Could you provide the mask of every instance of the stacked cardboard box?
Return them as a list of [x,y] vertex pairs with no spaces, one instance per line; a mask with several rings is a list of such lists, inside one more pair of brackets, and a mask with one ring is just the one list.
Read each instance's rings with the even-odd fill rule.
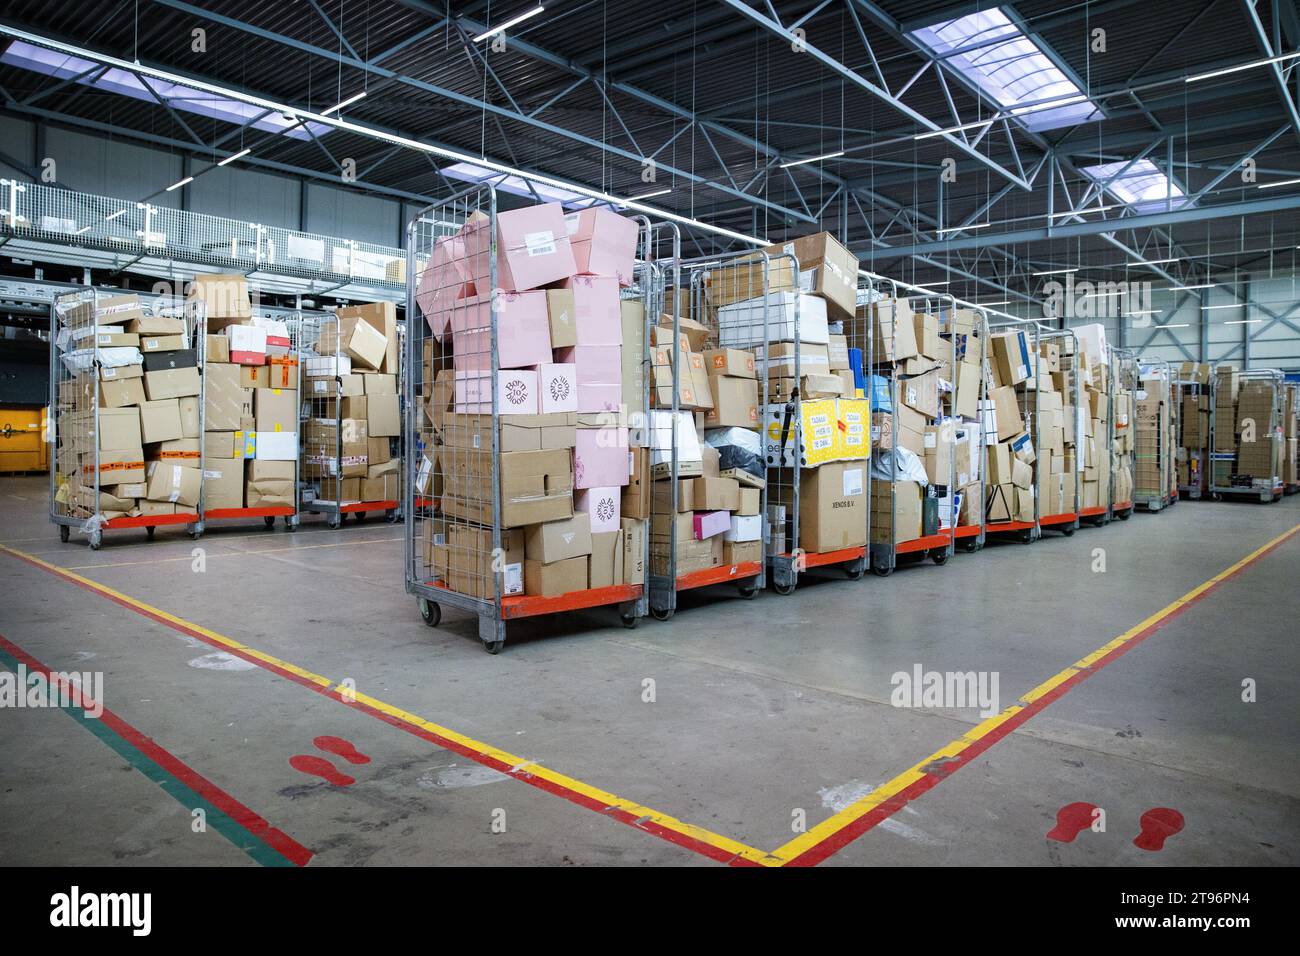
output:
[[1172,422],[1170,384],[1168,378],[1161,374],[1142,377],[1135,402],[1134,488],[1136,496],[1143,499],[1166,497],[1173,479],[1170,449]]
[[1287,384],[1284,391],[1282,424],[1284,445],[1282,473],[1284,482],[1288,487],[1300,483],[1300,479],[1297,475],[1298,460],[1297,455],[1297,431],[1300,424],[1300,385]]
[[1241,383],[1237,412],[1237,458],[1235,475],[1239,484],[1248,479],[1253,487],[1270,488],[1281,477],[1285,443],[1285,432],[1274,424],[1282,420],[1277,416],[1277,406],[1283,396],[1271,381],[1247,380]]
[[[473,213],[454,236],[439,239],[415,295],[432,336],[424,342],[420,435],[424,454],[414,479],[417,493],[436,499],[440,511],[424,523],[424,554],[431,573],[461,593],[488,598],[494,593],[493,567],[502,570],[503,594],[552,595],[614,585],[643,583],[647,508],[628,498],[629,483],[648,478],[635,472],[642,451],[630,444],[629,421],[644,415],[646,315],[639,301],[622,300],[620,289],[632,283],[638,229],[634,222],[605,210],[586,210],[566,216],[558,204],[542,204],[497,214],[496,289],[491,288],[491,239],[486,215]],[[504,564],[493,564],[491,543],[495,506],[492,479],[494,467],[499,477]],[[500,424],[493,461],[492,409],[494,392]],[[492,324],[496,318],[496,374],[492,354]]]
[[[1043,414],[1040,419],[1056,424],[1056,414],[1060,417],[1061,458],[1064,463],[1064,443],[1068,424],[1074,421],[1074,407],[1066,405],[1065,396],[1056,390],[1051,365],[1051,355],[1034,357],[1030,336],[1024,330],[1016,329],[991,335],[988,350],[988,396],[983,403],[981,422],[986,448],[985,516],[988,524],[1035,520],[1035,501],[1040,485],[1037,475],[1051,475],[1051,457],[1039,464],[1033,433],[1032,410],[1036,404]],[[1054,432],[1043,452],[1049,455],[1056,440]]]
[[1211,367],[1205,363],[1183,362],[1177,377],[1178,400],[1176,408],[1178,419],[1178,440],[1175,458],[1178,486],[1201,489],[1207,474],[1210,452],[1210,387],[1212,372]]
[[294,502],[294,463],[298,456],[298,392],[299,356],[293,351],[289,329],[284,321],[254,315],[247,285],[243,275],[196,276],[188,293],[207,320],[202,374],[204,387],[203,488],[205,511],[251,507],[292,506]]

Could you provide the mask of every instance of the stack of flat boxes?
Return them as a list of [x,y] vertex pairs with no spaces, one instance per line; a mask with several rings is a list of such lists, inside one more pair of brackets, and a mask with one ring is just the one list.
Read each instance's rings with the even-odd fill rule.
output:
[[[1094,366],[1084,350],[1075,350],[1073,338],[1063,337],[1040,344],[1039,368],[1044,387],[1038,395],[1039,460],[1036,464],[1041,517],[1074,513],[1080,508],[1097,506],[1108,483],[1111,458],[1107,443],[1107,431],[1110,412],[1106,395],[1105,366]],[[1075,405],[1078,386],[1082,388],[1082,408]],[[1080,481],[1076,492],[1076,476]]]
[[1115,377],[1111,407],[1114,432],[1112,454],[1112,468],[1114,476],[1111,504],[1124,504],[1131,501],[1133,497],[1134,399],[1132,392],[1119,377],[1116,365],[1111,365],[1108,374]]
[[1297,474],[1298,469],[1297,427],[1300,422],[1300,385],[1288,384],[1285,388],[1283,424],[1285,444],[1283,452],[1283,479],[1285,484],[1289,486],[1300,483],[1300,478]]
[[1215,418],[1213,480],[1215,485],[1226,487],[1232,485],[1232,478],[1237,472],[1236,460],[1238,433],[1237,422],[1238,402],[1241,388],[1240,371],[1231,366],[1219,365],[1215,369],[1216,382],[1215,395]]
[[243,275],[197,276],[191,285],[190,298],[201,304],[207,320],[204,371],[204,501],[206,510],[293,506],[294,462],[298,455],[298,357],[292,353],[289,331],[284,322],[253,315],[250,297]]
[[1163,376],[1152,376],[1141,379],[1136,400],[1134,466],[1134,482],[1136,495],[1142,498],[1162,498],[1170,488],[1172,471],[1170,461],[1169,446],[1171,423],[1169,385]]
[[[491,525],[493,518],[491,408],[494,389],[502,428],[498,437],[504,559],[503,593],[548,596],[614,585],[643,583],[644,519],[623,514],[621,506],[634,464],[627,420],[643,413],[644,311],[639,302],[621,300],[620,289],[632,283],[637,236],[636,223],[605,210],[586,210],[566,216],[559,204],[543,204],[498,214],[497,294],[491,295],[486,216],[472,214],[456,236],[439,240],[429,266],[422,274],[417,299],[434,338],[425,345],[426,445],[433,455],[416,478],[418,492],[439,497],[442,513],[425,523],[425,562],[454,590],[483,598],[493,595]],[[491,313],[496,311],[498,372],[492,376]]]
[[951,356],[944,356],[942,379],[951,383],[951,390],[941,392],[945,413],[953,422],[953,429],[935,428],[925,442],[927,477],[936,484],[944,484],[948,479],[939,480],[948,470],[947,456],[951,456],[956,495],[948,495],[940,506],[940,530],[947,529],[952,505],[958,506],[957,525],[978,525],[982,522],[984,501],[980,493],[983,434],[979,412],[979,396],[983,370],[981,362],[982,326],[979,315],[970,309],[946,309],[940,312],[940,335],[945,340],[956,338],[957,364],[951,371]]
[[1274,421],[1276,391],[1272,383],[1253,380],[1249,380],[1241,384],[1237,413],[1238,446],[1236,474],[1239,480],[1249,479],[1252,487],[1271,488],[1275,478],[1281,477],[1284,437],[1270,427]]
[[[865,546],[867,533],[867,461],[870,455],[870,402],[863,397],[865,382],[862,351],[849,348],[849,337],[866,342],[857,323],[857,258],[828,233],[822,232],[769,247],[767,332],[771,342],[763,343],[762,298],[752,298],[719,305],[718,318],[722,346],[754,347],[757,373],[767,378],[768,404],[761,410],[763,457],[767,465],[769,553],[782,554],[798,549],[813,554]],[[794,541],[794,459],[799,458],[799,534]],[[800,398],[799,415],[786,423],[786,405],[797,386]],[[797,276],[782,253],[794,255],[799,267]],[[761,283],[749,282],[748,290],[761,290]]]

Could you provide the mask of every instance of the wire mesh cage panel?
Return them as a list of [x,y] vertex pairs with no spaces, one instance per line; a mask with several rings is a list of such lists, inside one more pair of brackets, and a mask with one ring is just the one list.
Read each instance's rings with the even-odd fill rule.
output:
[[1176,373],[1173,385],[1173,401],[1178,413],[1177,446],[1175,465],[1177,472],[1177,489],[1180,497],[1197,500],[1210,493],[1210,478],[1216,377],[1208,364],[1185,362]]
[[[765,542],[770,553],[778,531],[772,523],[764,417],[771,407],[771,371],[778,359],[769,353],[771,327],[784,321],[793,343],[798,321],[797,265],[792,256],[757,254],[681,261],[664,272],[664,312],[651,332],[650,403],[647,434],[653,480],[650,534],[650,612],[663,621],[675,612],[679,592],[720,584],[735,584],[743,597],[753,597],[765,582]],[[781,356],[795,370],[798,357],[793,348]]]
[[1274,369],[1254,369],[1242,371],[1220,365],[1216,370],[1216,415],[1214,437],[1214,454],[1211,491],[1216,496],[1247,497],[1269,502],[1279,499],[1284,491],[1284,470],[1288,447],[1287,404],[1287,386],[1283,373]]
[[1081,507],[1100,507],[1102,489],[1109,485],[1110,451],[1105,422],[1109,415],[1104,403],[1092,400],[1092,384],[1101,385],[1100,372],[1095,383],[1089,366],[1089,389],[1085,392],[1079,335],[1068,329],[1041,332],[1039,338],[1039,373],[1036,379],[1036,414],[1039,460],[1036,464],[1036,496],[1039,502],[1039,525],[1071,536],[1078,527]]
[[1171,383],[1172,379],[1168,363],[1163,360],[1144,360],[1140,363],[1135,405],[1134,500],[1136,505],[1152,512],[1158,511],[1170,504],[1173,473],[1171,458],[1171,437],[1173,428]]
[[1137,399],[1139,387],[1139,368],[1135,353],[1127,349],[1111,348],[1114,363],[1113,416],[1114,481],[1111,494],[1111,516],[1125,520],[1132,514],[1134,503],[1136,433]]
[[203,530],[198,514],[202,475],[190,450],[198,441],[184,438],[182,428],[201,435],[202,389],[194,358],[195,328],[182,303],[169,297],[153,297],[145,302],[133,294],[88,289],[56,296],[50,311],[50,515],[65,542],[73,528],[87,535],[91,548],[99,548],[104,529],[145,528],[150,538],[157,526],[184,524],[195,538]]
[[988,410],[998,441],[987,448],[991,486],[986,504],[986,533],[1010,533],[1025,544],[1040,538],[1041,501],[1039,492],[1041,463],[1040,390],[1037,385],[1045,373],[1041,353],[1041,328],[1037,322],[1000,323],[991,330],[990,344],[993,360],[990,370],[996,383],[990,394]]
[[959,499],[955,504],[957,515],[954,546],[969,552],[980,551],[985,541],[984,508],[987,484],[987,449],[981,412],[988,398],[988,350],[989,336],[987,312],[982,309],[954,308],[950,334],[956,337],[957,360],[953,372],[951,404],[955,410],[954,463]]
[[[630,431],[645,405],[646,338],[658,271],[649,262],[649,223],[594,210],[568,214],[553,204],[501,211],[493,187],[484,184],[422,210],[407,227],[408,327],[404,340],[405,460],[406,588],[418,597],[425,622],[436,625],[445,604],[477,615],[481,642],[493,654],[503,646],[507,620],[604,605],[617,605],[625,625],[632,626],[644,611],[645,523],[623,516],[638,459]],[[586,229],[606,230],[626,256],[617,272],[591,249],[577,250],[591,270],[580,274],[571,246],[583,243]]]

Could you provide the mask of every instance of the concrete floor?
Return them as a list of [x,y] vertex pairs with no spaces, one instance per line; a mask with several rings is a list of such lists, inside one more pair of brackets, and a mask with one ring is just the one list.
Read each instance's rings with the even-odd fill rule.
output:
[[[1166,512],[1029,544],[993,544],[980,553],[853,583],[831,571],[784,598],[768,593],[748,603],[726,590],[687,596],[673,621],[624,630],[608,610],[514,625],[501,656],[484,655],[471,619],[447,609],[441,628],[426,628],[402,586],[400,528],[373,522],[332,531],[312,517],[295,534],[254,525],[211,527],[200,542],[207,568],[192,571],[194,544],[179,531],[109,533],[99,553],[77,538],[63,546],[47,517],[43,479],[0,478],[0,542],[335,682],[351,677],[361,693],[422,718],[642,806],[626,818],[516,779],[216,647],[1,550],[0,636],[52,669],[103,671],[106,704],[119,718],[312,853],[311,864],[714,864],[707,855],[655,834],[648,808],[764,852],[787,843],[800,812],[810,828],[964,734],[981,719],[974,709],[903,709],[890,706],[891,674],[912,669],[998,672],[1002,707],[1300,522],[1300,497],[1272,505],[1184,502]],[[1298,534],[1236,575],[966,765],[830,856],[832,864],[1297,865],[1300,855],[1300,648],[1296,643]],[[0,864],[255,864],[238,827],[193,832],[189,792],[159,781],[68,712],[0,709]],[[331,756],[312,744],[320,734],[344,738],[372,759],[358,766],[330,757],[355,783],[337,786],[290,766],[294,755]],[[1066,844],[1044,838],[1061,806],[1078,800],[1104,807],[1108,828]],[[1133,846],[1141,815],[1151,807],[1177,808],[1186,824],[1158,853]],[[1242,679],[1258,681],[1258,702],[1241,702]],[[656,702],[641,700],[646,678],[654,679]],[[1106,572],[1092,570],[1103,548]]]

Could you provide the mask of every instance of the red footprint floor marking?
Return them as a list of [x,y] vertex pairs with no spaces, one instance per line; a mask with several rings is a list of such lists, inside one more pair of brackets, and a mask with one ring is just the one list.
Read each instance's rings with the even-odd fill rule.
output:
[[1056,826],[1046,834],[1046,838],[1065,843],[1072,843],[1078,834],[1091,827],[1094,818],[1092,813],[1097,809],[1096,805],[1086,802],[1075,802],[1063,806],[1056,814]]
[[316,747],[344,759],[353,764],[365,764],[371,761],[370,757],[362,753],[348,740],[334,736],[323,735],[315,738],[313,742]]
[[1132,843],[1141,849],[1153,852],[1163,849],[1166,840],[1183,829],[1185,820],[1181,813],[1171,808],[1159,807],[1146,811],[1140,818],[1141,831]]
[[347,786],[356,782],[354,778],[341,773],[328,761],[323,758],[313,755],[300,755],[291,756],[289,763],[293,768],[303,773],[320,777],[329,783],[338,786]]

